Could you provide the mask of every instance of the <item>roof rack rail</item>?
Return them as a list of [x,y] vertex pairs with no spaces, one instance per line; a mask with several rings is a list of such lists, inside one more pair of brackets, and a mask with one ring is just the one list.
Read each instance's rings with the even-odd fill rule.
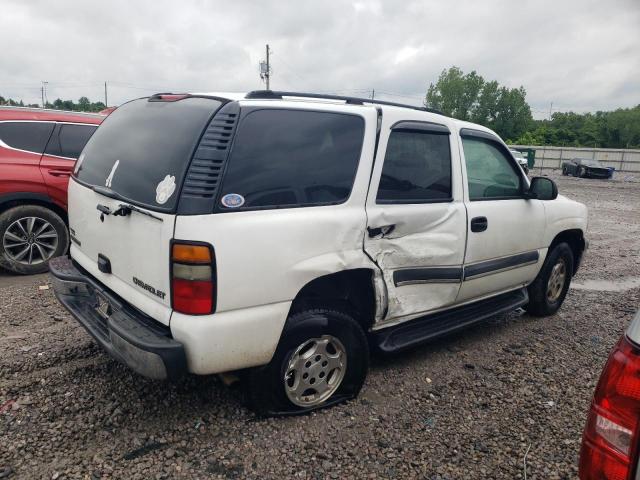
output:
[[437,110],[426,107],[422,107],[387,101],[373,99],[325,94],[321,94],[297,92],[262,90],[255,90],[246,94],[245,98],[250,99],[281,99],[284,97],[293,97],[344,101],[345,103],[358,105],[369,104],[393,106],[411,109],[444,115],[443,113]]

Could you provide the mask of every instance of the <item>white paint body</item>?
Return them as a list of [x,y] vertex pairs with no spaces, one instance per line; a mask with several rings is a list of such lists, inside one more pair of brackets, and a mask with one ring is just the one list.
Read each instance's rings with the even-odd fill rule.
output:
[[[556,234],[569,229],[586,230],[586,207],[561,196],[551,202],[528,199],[470,202],[466,184],[466,171],[459,129],[468,128],[491,132],[487,129],[432,113],[384,105],[379,141],[374,162],[378,113],[374,105],[346,105],[341,102],[286,100],[240,100],[239,104],[269,108],[306,109],[362,115],[366,125],[361,156],[351,195],[345,203],[339,205],[181,216],[153,212],[161,221],[139,214],[100,220],[97,203],[115,210],[120,202],[98,194],[72,180],[69,189],[69,216],[71,229],[82,244],[73,243],[70,254],[89,273],[132,305],[170,328],[174,338],[185,345],[189,370],[197,375],[223,372],[269,363],[276,348],[292,302],[300,290],[311,281],[325,275],[359,267],[374,270],[377,305],[376,317],[372,329],[380,329],[430,313],[516,289],[533,281]],[[453,201],[428,204],[377,205],[375,200],[391,126],[401,120],[435,122],[450,128]],[[214,246],[217,266],[217,306],[213,315],[191,316],[172,311],[170,297],[169,243],[172,239],[208,242]],[[540,252],[539,260],[532,264],[457,283],[427,283],[394,287],[393,271],[413,267],[459,267],[533,250]],[[488,217],[489,229],[479,235],[469,232],[469,218],[480,215]],[[397,225],[386,238],[368,238],[367,229],[391,224]],[[110,258],[113,274],[102,274],[96,266],[99,252]],[[163,298],[135,285],[133,276],[166,294]]]

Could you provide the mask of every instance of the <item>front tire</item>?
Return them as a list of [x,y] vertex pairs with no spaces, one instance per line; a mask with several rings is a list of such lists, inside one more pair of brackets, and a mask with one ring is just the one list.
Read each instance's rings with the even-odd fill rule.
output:
[[54,212],[48,208],[36,205],[25,205],[11,208],[0,214],[0,266],[14,273],[26,275],[47,272],[49,260],[66,253],[69,246],[69,235],[64,221]]
[[532,284],[528,286],[529,302],[524,308],[527,312],[535,316],[546,316],[553,315],[561,306],[566,296],[571,280],[573,272],[574,260],[572,251],[567,243],[559,243],[549,252],[541,269],[538,275]]
[[288,318],[275,354],[269,364],[249,370],[244,379],[246,397],[250,408],[261,415],[299,414],[333,405],[357,396],[367,375],[369,358],[369,350],[366,336],[362,328],[354,318],[347,313],[331,309],[320,308],[307,310],[293,314]]

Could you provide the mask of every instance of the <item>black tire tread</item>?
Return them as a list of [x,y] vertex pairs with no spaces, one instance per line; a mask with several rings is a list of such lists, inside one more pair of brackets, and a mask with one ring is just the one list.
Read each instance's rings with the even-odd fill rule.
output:
[[[572,251],[567,243],[562,242],[557,244],[549,251],[541,269],[537,277],[528,287],[529,302],[524,308],[531,315],[540,317],[552,315],[560,308],[568,291],[569,285],[572,277],[574,260]],[[566,284],[558,301],[551,305],[548,302],[546,296],[546,289],[549,276],[551,270],[555,264],[557,258],[561,255],[565,255],[565,259],[568,260],[566,267],[567,269],[567,275]]]
[[[315,307],[293,313],[289,316],[284,327],[279,344],[270,363],[264,366],[251,369],[244,372],[243,379],[245,394],[245,400],[249,408],[261,416],[269,416],[283,414],[297,414],[295,405],[292,411],[283,411],[283,407],[274,401],[276,389],[282,388],[280,384],[265,384],[264,379],[270,368],[278,367],[274,363],[279,363],[280,357],[284,352],[287,335],[296,329],[298,325],[316,315],[327,315],[340,319],[352,327],[351,331],[357,338],[359,343],[364,349],[361,360],[364,364],[362,377],[345,399],[356,397],[364,383],[369,366],[369,349],[367,337],[360,324],[348,313],[339,309]],[[326,403],[312,409],[317,410],[336,403],[328,399]],[[300,410],[299,413],[306,413],[308,410]]]

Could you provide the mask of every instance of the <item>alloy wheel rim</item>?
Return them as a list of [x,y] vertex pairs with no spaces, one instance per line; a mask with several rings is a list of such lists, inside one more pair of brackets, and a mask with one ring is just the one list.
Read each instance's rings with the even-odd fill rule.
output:
[[44,263],[52,257],[56,250],[58,245],[58,234],[52,224],[42,218],[30,216],[21,218],[10,224],[3,234],[3,248],[6,255],[9,259],[23,265],[35,265]]
[[300,407],[311,407],[319,405],[333,395],[339,388],[345,376],[347,363],[347,355],[346,350],[340,340],[330,335],[324,335],[319,338],[314,338],[307,340],[297,347],[289,358],[284,377],[284,385],[287,396],[291,402]]
[[547,300],[552,303],[558,300],[563,290],[566,278],[566,265],[564,259],[560,258],[551,271],[547,285]]

